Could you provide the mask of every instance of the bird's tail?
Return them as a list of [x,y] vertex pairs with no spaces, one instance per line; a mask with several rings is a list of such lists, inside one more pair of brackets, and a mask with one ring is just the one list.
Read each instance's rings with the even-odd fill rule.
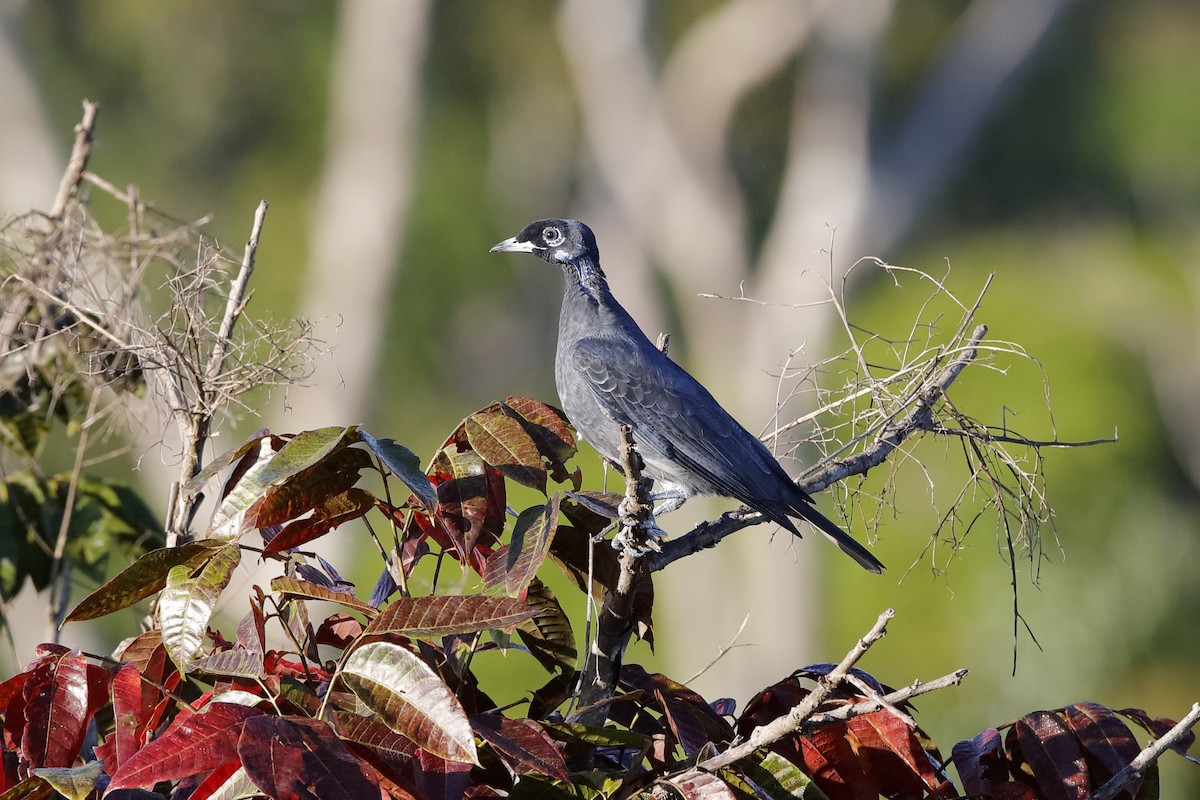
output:
[[879,574],[884,571],[884,565],[865,547],[811,505],[806,503],[793,506],[796,513],[814,526],[831,541],[866,570]]

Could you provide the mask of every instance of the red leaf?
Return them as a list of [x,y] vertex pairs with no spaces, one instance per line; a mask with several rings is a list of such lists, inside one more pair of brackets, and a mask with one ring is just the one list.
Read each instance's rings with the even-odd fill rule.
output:
[[264,546],[264,554],[278,553],[295,547],[318,538],[338,526],[363,516],[374,507],[375,499],[369,492],[360,488],[349,488],[339,494],[321,499],[313,510],[312,516],[289,523]]
[[315,637],[316,644],[325,644],[341,649],[345,648],[362,634],[364,627],[360,621],[346,614],[338,612],[328,617],[321,623],[316,632]]
[[246,512],[246,519],[256,527],[263,528],[283,523],[301,516],[311,510],[320,508],[330,498],[340,495],[358,482],[360,471],[373,465],[370,455],[365,449],[347,447],[330,454],[322,460],[267,490]]
[[280,800],[314,796],[322,798],[353,800],[378,796],[376,781],[359,759],[350,753],[326,722],[306,718],[263,715],[246,720],[237,747],[244,768],[255,785],[270,797]]
[[142,677],[134,664],[124,663],[118,667],[111,686],[114,722],[114,729],[111,739],[112,743],[111,758],[105,758],[106,771],[111,775],[141,747],[140,734],[152,708],[143,705]]
[[492,544],[503,528],[505,503],[503,474],[487,464],[475,453],[470,450],[459,452],[454,444],[438,452],[434,458],[429,477],[437,487],[438,505],[437,515],[451,536],[461,561],[465,561],[477,543]]
[[476,733],[496,751],[514,772],[521,774],[535,773],[565,782],[570,778],[564,758],[550,736],[534,721],[510,719],[496,714],[480,714],[471,718],[472,726]]
[[1049,800],[1081,800],[1090,794],[1092,785],[1083,752],[1077,739],[1058,715],[1049,711],[1035,711],[1015,721],[1009,736],[1015,735],[1021,758],[1027,763],[1042,794]]
[[70,766],[79,754],[90,717],[89,704],[88,665],[77,650],[41,659],[22,688],[24,725],[19,752],[30,768]]
[[832,800],[857,800],[868,797],[877,797],[879,793],[875,783],[862,768],[856,754],[857,740],[842,724],[824,726],[808,737],[800,737],[801,754],[799,759],[795,760],[805,773],[812,777],[822,791]]
[[936,791],[943,781],[935,770],[916,733],[902,718],[884,709],[872,713],[852,718],[847,725],[861,743],[859,753],[864,764],[874,776],[880,788],[880,793],[888,797],[920,799]]
[[113,774],[108,791],[119,788],[152,788],[158,781],[168,781],[199,774],[238,759],[237,743],[246,719],[264,714],[256,708],[219,702],[211,705],[207,711],[176,719],[167,730],[140,750]]

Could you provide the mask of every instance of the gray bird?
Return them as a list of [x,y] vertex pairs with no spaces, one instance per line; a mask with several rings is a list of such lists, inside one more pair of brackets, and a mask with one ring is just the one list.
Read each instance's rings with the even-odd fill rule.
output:
[[546,219],[533,222],[516,235],[492,247],[490,252],[527,252],[562,268],[567,283],[561,310],[555,367],[556,385],[564,411],[581,436],[609,460],[620,464],[622,423],[630,425],[648,476],[655,480],[659,515],[675,509],[693,495],[715,495],[735,498],[800,537],[791,515],[808,521],[864,568],[879,574],[884,567],[868,550],[813,507],[813,499],[796,484],[760,440],[735,421],[697,380],[658,349],[611,293],[600,264],[598,248],[592,230],[577,220]]

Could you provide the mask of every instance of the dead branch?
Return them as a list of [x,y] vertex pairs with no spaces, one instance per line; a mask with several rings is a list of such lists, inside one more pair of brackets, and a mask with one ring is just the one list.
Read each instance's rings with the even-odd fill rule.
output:
[[75,140],[66,170],[61,180],[54,202],[48,215],[51,219],[60,220],[67,209],[67,204],[77,193],[89,160],[94,140],[94,132],[98,108],[98,104],[84,99],[83,104],[84,113],[82,121],[75,127]]
[[926,683],[918,682],[888,695],[841,707],[831,712],[816,714],[816,710],[842,683],[847,681],[852,668],[873,645],[886,634],[887,625],[895,615],[893,609],[887,609],[878,618],[871,630],[855,644],[842,660],[830,673],[819,680],[816,687],[797,705],[786,714],[753,730],[747,740],[711,758],[699,763],[697,767],[711,771],[729,766],[760,748],[812,728],[894,706],[918,695],[960,683],[967,673],[965,669]]
[[1191,711],[1163,736],[1152,742],[1137,755],[1133,760],[1090,796],[1087,800],[1111,800],[1144,774],[1145,770],[1169,749],[1183,738],[1200,720],[1200,701],[1192,705]]
[[[881,464],[907,439],[915,433],[934,429],[933,407],[962,372],[977,356],[979,344],[988,331],[986,325],[978,325],[966,345],[926,384],[912,408],[904,417],[885,426],[872,445],[851,458],[830,462],[823,470],[798,483],[810,495],[854,475],[864,475],[871,469]],[[710,521],[702,522],[686,534],[665,543],[661,553],[652,554],[648,559],[651,572],[663,569],[671,563],[694,552],[714,546],[726,537],[746,527],[767,521],[762,515],[746,508],[740,508]]]

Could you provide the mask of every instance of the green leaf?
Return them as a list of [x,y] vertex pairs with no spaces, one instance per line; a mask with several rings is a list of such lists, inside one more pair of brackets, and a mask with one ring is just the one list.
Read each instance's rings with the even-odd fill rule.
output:
[[186,672],[202,647],[208,624],[220,595],[229,582],[240,560],[241,549],[234,543],[217,550],[195,577],[190,577],[190,569],[186,566],[174,566],[168,573],[166,586],[159,597],[156,610],[164,647],[181,672]]
[[84,800],[96,787],[96,783],[103,771],[103,763],[99,761],[92,761],[84,765],[67,768],[42,768],[30,770],[33,774],[43,779],[53,787],[57,792],[70,800]]
[[759,791],[761,795],[772,800],[791,800],[798,798],[805,800],[828,800],[827,796],[794,763],[772,751],[760,750],[739,763],[739,770]]
[[434,511],[437,506],[437,491],[421,467],[419,457],[412,451],[389,438],[377,439],[365,431],[360,430],[359,434],[364,442],[380,459],[388,469],[408,487],[427,510]]
[[174,548],[163,548],[147,553],[79,603],[68,615],[63,623],[97,618],[127,607],[163,589],[166,584],[168,574],[172,568],[183,565],[186,573],[212,556],[219,544],[205,541],[188,543]]
[[547,486],[546,470],[538,447],[518,420],[513,410],[500,403],[493,404],[469,416],[464,422],[464,431],[471,448],[486,462],[497,468],[507,477],[521,484],[545,493]]
[[392,730],[405,736],[426,751],[449,761],[478,764],[473,732],[464,710],[452,691],[425,662],[403,647],[387,642],[376,641],[365,644],[350,653],[340,673],[342,681]]
[[523,599],[474,596],[435,596],[412,598],[397,598],[366,627],[364,635],[391,633],[414,638],[435,638],[455,634],[463,634],[511,627],[532,617],[536,612]]
[[333,452],[357,442],[359,438],[356,427],[339,427],[333,426],[300,433],[285,444],[283,448],[270,459],[269,466],[260,474],[259,479],[265,484],[273,484],[311,467]]

